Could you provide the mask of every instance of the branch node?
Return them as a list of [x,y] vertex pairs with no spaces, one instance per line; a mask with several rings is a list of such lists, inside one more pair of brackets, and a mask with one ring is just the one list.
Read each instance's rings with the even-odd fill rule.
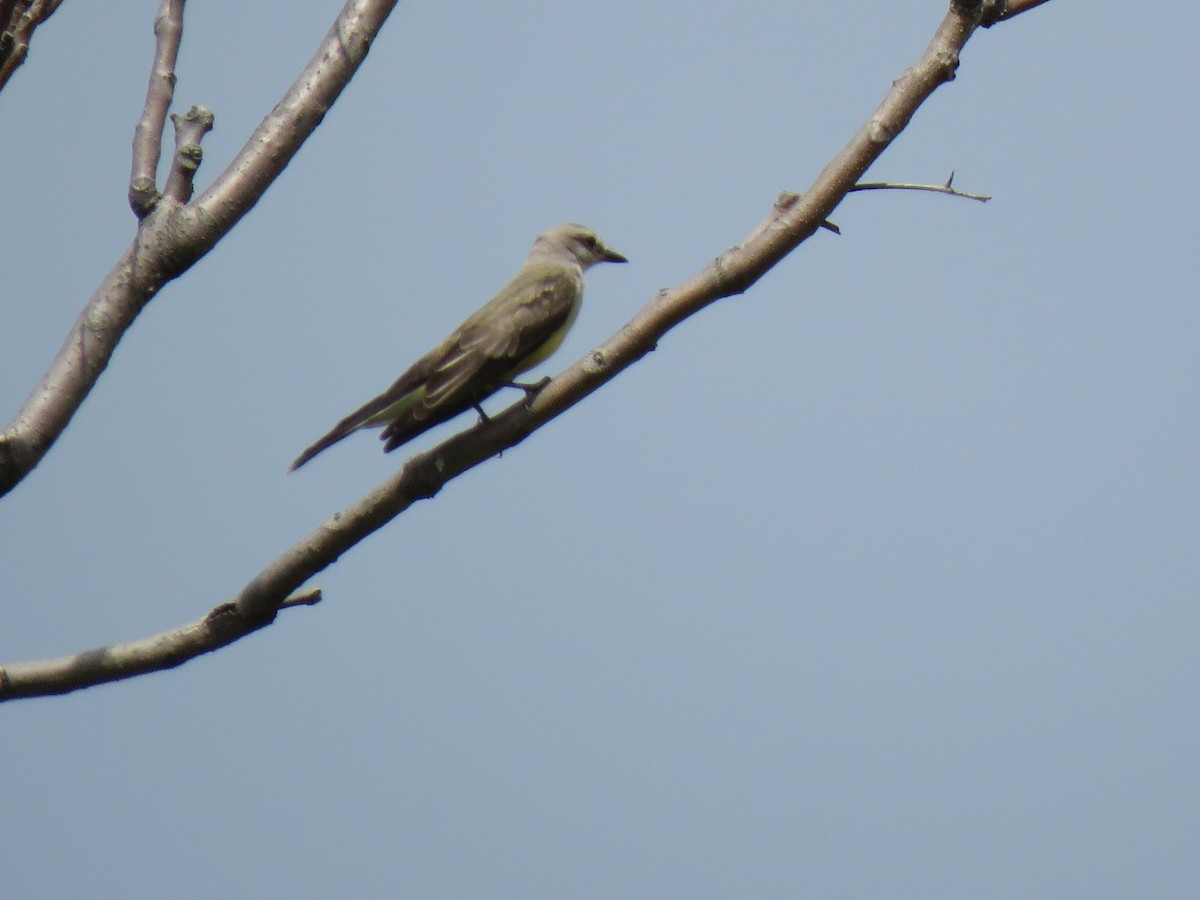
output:
[[1008,4],[1007,0],[984,0],[980,13],[979,24],[983,27],[990,27],[1008,14]]
[[960,58],[958,53],[950,50],[944,50],[937,55],[937,62],[942,79],[946,82],[953,81],[956,77],[957,70],[960,64]]
[[602,348],[595,348],[587,356],[584,363],[584,371],[590,375],[602,373],[610,367],[610,362],[608,356]]
[[201,163],[203,155],[201,142],[205,134],[213,128],[215,120],[214,114],[207,108],[194,105],[183,117],[173,114],[170,117],[175,130],[176,149],[171,173],[163,194],[182,203],[187,203],[192,197],[194,176]]
[[144,219],[154,208],[162,197],[161,193],[157,189],[152,177],[140,175],[131,179],[128,198],[131,207],[138,219]]
[[774,203],[774,207],[777,212],[782,213],[786,212],[796,205],[800,200],[802,195],[793,191],[784,190],[779,193]]
[[231,636],[245,631],[243,620],[235,603],[227,602],[217,606],[206,615],[204,621],[206,627],[216,636]]
[[867,123],[866,134],[867,138],[874,144],[880,146],[886,146],[895,138],[897,131],[889,126],[880,118],[874,117]]

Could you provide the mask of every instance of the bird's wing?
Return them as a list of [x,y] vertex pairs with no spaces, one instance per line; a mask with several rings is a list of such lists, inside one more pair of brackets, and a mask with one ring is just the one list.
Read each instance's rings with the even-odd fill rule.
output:
[[493,300],[470,317],[449,339],[429,372],[419,405],[430,413],[448,406],[468,406],[495,390],[500,383],[524,370],[522,364],[568,324],[577,308],[583,288],[576,272],[556,267],[522,274]]

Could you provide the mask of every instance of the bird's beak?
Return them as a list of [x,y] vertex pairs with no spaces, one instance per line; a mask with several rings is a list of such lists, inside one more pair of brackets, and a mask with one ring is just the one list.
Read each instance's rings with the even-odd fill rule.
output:
[[612,249],[605,247],[605,249],[601,259],[606,262],[621,263],[626,263],[628,262],[627,258]]

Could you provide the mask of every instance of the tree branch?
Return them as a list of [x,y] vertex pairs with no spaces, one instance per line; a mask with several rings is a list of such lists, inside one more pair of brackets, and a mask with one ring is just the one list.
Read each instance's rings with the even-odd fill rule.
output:
[[[905,127],[918,107],[940,86],[954,77],[960,51],[980,22],[980,6],[954,2],[919,61],[900,75],[876,111],[825,168],[805,195],[783,192],[760,227],[685,282],[660,292],[615,334],[553,380],[529,402],[519,402],[488,420],[410,458],[394,476],[329,520],[265,567],[232,601],[216,608],[203,620],[143,641],[94,650],[64,659],[20,664],[0,669],[0,700],[57,693],[173,666],[224,645],[272,622],[279,610],[305,601],[292,593],[345,552],[419,500],[433,497],[451,479],[516,444],[640,359],[676,324],[720,299],[746,290],[816,230],[871,164]],[[208,194],[217,208],[224,208],[223,192],[215,184]]]
[[55,12],[63,0],[0,0],[0,91],[5,86],[13,74],[27,58],[29,45],[33,32]]
[[349,0],[305,70],[271,112],[263,120],[228,167],[194,203],[196,219],[205,222],[213,234],[213,242],[219,239],[259,200],[266,189],[286,166],[308,136],[319,124],[365,57],[378,31],[397,0]]
[[176,82],[175,68],[183,31],[183,13],[186,0],[162,0],[154,25],[156,41],[155,52],[143,112],[135,128],[130,182],[128,196],[131,207],[139,219],[144,218],[159,200],[156,175],[161,151],[161,141]]
[[182,9],[182,0],[164,0],[156,26],[161,26],[155,53],[155,74],[135,137],[131,200],[136,211],[144,208],[136,237],[87,304],[49,370],[0,437],[0,497],[17,485],[40,461],[67,426],[106,367],[121,338],[143,308],[167,282],[180,275],[205,254],[251,209],[291,160],[357,70],[397,0],[348,0],[307,66],[229,166],[200,198],[185,204],[192,177],[183,171],[188,155],[181,146],[168,188],[176,193],[152,203],[155,165],[149,158],[162,130],[154,131],[163,107],[168,61],[175,58],[170,42],[178,40],[172,15]]

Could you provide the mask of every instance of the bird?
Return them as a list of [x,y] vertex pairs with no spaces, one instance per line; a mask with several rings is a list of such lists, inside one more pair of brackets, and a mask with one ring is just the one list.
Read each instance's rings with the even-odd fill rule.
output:
[[515,378],[548,358],[560,345],[579,314],[584,288],[584,272],[600,262],[627,263],[626,257],[607,246],[594,231],[582,225],[566,222],[539,233],[522,268],[497,295],[466,319],[450,335],[406,370],[388,389],[339,421],[332,429],[300,454],[288,469],[293,472],[321,452],[361,428],[383,427],[384,452],[391,452],[426,431],[474,407],[484,421],[488,420],[480,403],[505,386],[523,388],[529,395],[541,387],[516,383]]

